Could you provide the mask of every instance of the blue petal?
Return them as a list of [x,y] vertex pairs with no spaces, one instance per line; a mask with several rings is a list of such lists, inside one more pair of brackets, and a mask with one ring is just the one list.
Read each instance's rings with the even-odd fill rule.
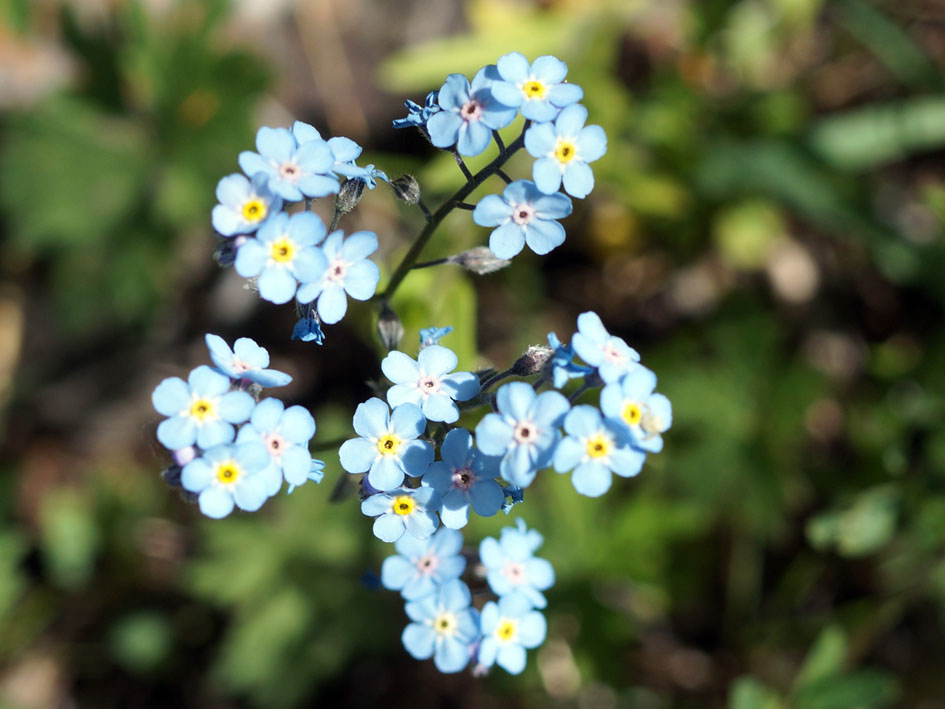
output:
[[297,183],[298,187],[302,194],[313,198],[317,198],[337,193],[339,189],[339,184],[337,179],[331,176],[319,175],[306,175],[299,179]]
[[423,475],[427,470],[433,459],[433,449],[431,445],[424,441],[413,440],[403,443],[403,451],[400,456],[403,467],[407,474],[416,477]]
[[490,86],[490,90],[495,100],[504,105],[512,107],[518,107],[524,101],[525,97],[522,91],[513,83],[506,81],[497,81]]
[[565,166],[563,176],[563,184],[565,191],[574,197],[579,198],[583,198],[593,190],[594,184],[594,178],[592,169],[588,166],[586,162],[575,160]]
[[640,471],[645,461],[646,454],[642,452],[629,447],[623,447],[614,451],[611,456],[611,463],[614,473],[624,477],[631,477],[637,475]]
[[499,484],[490,480],[483,480],[473,485],[469,492],[469,498],[473,508],[478,515],[486,517],[495,515],[501,507],[504,500],[504,492]]
[[473,156],[478,155],[484,151],[488,146],[492,137],[491,129],[481,121],[470,121],[465,124],[465,131],[462,126],[458,133],[457,149],[460,154],[466,156]]
[[598,497],[609,490],[612,480],[611,472],[603,465],[596,461],[587,461],[576,468],[572,475],[572,482],[575,489],[578,493],[589,497]]
[[390,412],[388,406],[380,399],[374,397],[359,404],[353,418],[353,428],[361,436],[375,440],[387,433],[390,419]]
[[342,466],[348,473],[363,473],[369,470],[379,455],[375,444],[363,438],[346,440],[339,449],[339,458]]
[[314,434],[316,430],[316,426],[315,421],[310,412],[300,405],[295,405],[286,409],[281,421],[281,431],[287,440],[297,444],[307,444]]
[[468,430],[461,428],[451,430],[447,433],[441,446],[440,451],[442,459],[452,467],[457,468],[464,467],[468,461],[472,447],[472,437]]
[[390,418],[390,428],[399,435],[405,438],[416,438],[424,433],[426,429],[426,420],[420,408],[412,404],[404,404],[394,408],[391,413]]
[[565,63],[559,59],[551,55],[544,55],[537,58],[533,63],[531,67],[532,72],[536,78],[546,84],[556,84],[564,80],[567,73],[567,67]]
[[197,458],[184,466],[181,475],[181,483],[184,489],[193,492],[199,492],[211,484],[214,478],[214,471],[212,466],[205,460],[201,458]]
[[178,377],[171,377],[163,380],[155,389],[152,394],[152,404],[159,413],[166,416],[173,416],[187,408],[190,401],[190,390],[186,383]]
[[344,282],[344,289],[354,300],[365,301],[374,296],[380,276],[379,270],[376,264],[368,260],[362,260],[348,267]]
[[344,261],[349,262],[360,261],[376,251],[378,247],[378,240],[375,233],[368,231],[358,231],[350,235],[343,243],[339,252]]
[[237,174],[231,174],[220,179],[216,188],[216,196],[219,202],[230,207],[240,205],[248,198],[251,193],[251,184],[247,177]]
[[558,162],[554,158],[548,157],[541,157],[534,162],[532,175],[535,183],[539,190],[547,194],[551,194],[557,192],[561,184],[562,172]]
[[301,212],[290,216],[285,229],[290,238],[301,246],[312,246],[319,243],[326,235],[326,227],[318,216],[310,212]]
[[525,235],[519,225],[509,221],[492,231],[489,241],[489,248],[497,258],[504,259],[511,259],[522,251],[525,244]]
[[525,239],[530,249],[538,255],[544,255],[563,243],[565,239],[565,230],[557,221],[535,219],[527,227]]
[[547,631],[547,625],[544,616],[536,610],[528,613],[522,618],[518,628],[518,637],[524,647],[529,648],[534,648],[544,642]]
[[390,590],[401,590],[407,582],[416,576],[417,572],[417,567],[402,556],[397,555],[393,555],[386,558],[382,564],[381,571],[381,582],[384,587]]
[[[468,79],[464,76],[460,74],[450,74],[441,88],[438,93],[438,103],[444,109],[448,109],[443,113],[451,113],[450,109],[459,109],[470,99],[470,85]],[[433,118],[444,114],[438,112]]]
[[591,125],[583,129],[579,135],[577,142],[578,154],[583,161],[588,162],[592,162],[600,158],[606,153],[607,141],[605,132],[599,125]]
[[[269,496],[266,488],[265,479],[261,473],[241,481],[235,485],[233,493],[234,500],[237,506],[246,511],[255,511],[259,509]],[[281,486],[281,475],[278,479],[279,486]],[[274,490],[278,492],[278,486]]]
[[396,384],[414,384],[420,379],[420,369],[417,362],[412,358],[400,351],[394,350],[387,354],[381,363],[382,373],[392,382]]
[[267,301],[277,304],[283,304],[292,299],[295,294],[298,282],[284,266],[269,266],[263,270],[258,280],[258,285],[260,296]]
[[420,406],[422,403],[423,396],[414,382],[394,385],[387,391],[387,400],[391,407],[396,407],[402,404],[408,403]]
[[497,406],[499,411],[502,415],[510,417],[516,421],[521,421],[527,418],[529,409],[536,397],[533,387],[525,382],[509,382],[498,389],[496,396]]
[[448,348],[438,345],[432,345],[421,350],[418,356],[418,364],[420,369],[427,374],[438,378],[447,373],[452,371],[458,365],[458,359],[455,353]]
[[422,407],[422,411],[425,417],[430,421],[449,423],[453,423],[459,419],[460,412],[458,408],[452,400],[445,394],[434,394],[423,397]]
[[441,381],[441,388],[448,393],[451,398],[457,401],[467,401],[479,393],[480,388],[480,384],[478,376],[470,372],[458,372],[445,376]]
[[312,460],[311,455],[306,447],[297,445],[289,448],[282,453],[282,468],[285,480],[291,485],[299,486],[305,483],[309,478],[309,474],[311,471]]
[[519,674],[523,671],[526,664],[526,651],[521,645],[513,644],[506,644],[499,647],[496,658],[496,663],[511,674],[515,675]]
[[399,487],[404,482],[404,469],[401,465],[400,461],[391,456],[378,455],[371,466],[368,476],[368,481],[372,487],[380,491],[387,492],[391,491]]
[[587,109],[582,105],[577,104],[566,107],[562,110],[555,122],[555,132],[557,136],[566,137],[576,137],[581,131],[587,119],[588,114]]
[[196,444],[205,450],[221,444],[228,443],[233,440],[235,433],[233,426],[223,421],[208,421],[197,427]]
[[586,450],[585,445],[578,440],[569,436],[562,439],[556,448],[554,456],[554,467],[557,472],[562,473],[572,470],[586,455]]
[[511,206],[507,201],[498,195],[494,194],[490,194],[480,200],[473,211],[473,221],[480,226],[497,226],[510,220],[511,216]]
[[449,148],[455,144],[461,128],[464,124],[463,120],[456,112],[450,111],[443,111],[432,116],[427,123],[427,128],[430,134],[431,141],[434,146],[442,148]]
[[463,642],[454,637],[446,637],[443,641],[439,643],[436,649],[434,657],[434,663],[437,669],[443,673],[451,673],[458,672],[465,668],[470,659],[470,654],[468,646]]
[[277,172],[270,162],[255,152],[251,151],[242,151],[238,157],[238,162],[240,167],[247,176],[252,176],[259,172],[267,173],[271,178],[277,176]]
[[267,434],[275,430],[279,425],[281,417],[284,411],[284,403],[278,399],[269,397],[259,402],[252,411],[250,419],[253,426],[259,431]]
[[255,405],[253,397],[246,392],[242,391],[233,391],[224,395],[219,402],[219,412],[221,417],[226,421],[230,423],[241,423],[248,420]]
[[347,307],[347,300],[344,289],[338,285],[333,283],[326,286],[318,298],[317,310],[319,316],[324,323],[331,324],[337,323],[343,318],[346,313]]
[[582,99],[584,94],[582,88],[576,84],[560,83],[551,87],[550,86],[547,96],[548,101],[554,105],[562,108],[578,102]]
[[289,161],[296,147],[296,141],[292,134],[285,128],[272,128],[264,126],[258,130],[256,138],[256,148],[259,153],[277,164]]
[[411,623],[404,630],[402,636],[402,641],[405,648],[410,655],[416,659],[423,660],[428,659],[433,655],[436,635],[430,626],[418,623]]
[[531,156],[537,158],[543,158],[554,152],[557,142],[552,125],[547,123],[540,123],[531,126],[526,132],[525,137],[525,145],[526,149]]
[[380,540],[388,543],[397,541],[403,535],[405,530],[403,521],[397,515],[391,514],[385,514],[376,518],[373,527],[373,533]]
[[513,430],[499,414],[489,413],[484,416],[476,427],[476,439],[479,449],[488,455],[504,455],[512,440]]
[[203,490],[200,494],[198,500],[199,507],[202,513],[207,516],[215,519],[219,519],[225,517],[231,513],[234,507],[234,503],[232,495],[221,486],[215,485]]

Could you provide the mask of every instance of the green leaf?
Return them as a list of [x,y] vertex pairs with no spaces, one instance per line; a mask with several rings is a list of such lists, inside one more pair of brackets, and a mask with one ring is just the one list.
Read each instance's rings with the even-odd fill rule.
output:
[[797,696],[796,705],[797,709],[876,709],[893,706],[899,694],[898,686],[894,678],[883,672],[871,669],[863,669],[843,675],[826,677],[807,685]]
[[785,705],[775,692],[753,677],[739,677],[732,685],[729,698],[728,709],[782,709]]
[[89,500],[69,489],[59,489],[44,498],[40,512],[41,549],[48,572],[54,583],[65,588],[76,588],[82,586],[92,575],[96,553],[100,544],[99,535]]
[[847,642],[843,630],[837,626],[827,626],[819,635],[815,641],[794,683],[795,689],[802,689],[808,685],[826,678],[840,673],[845,663],[847,652]]

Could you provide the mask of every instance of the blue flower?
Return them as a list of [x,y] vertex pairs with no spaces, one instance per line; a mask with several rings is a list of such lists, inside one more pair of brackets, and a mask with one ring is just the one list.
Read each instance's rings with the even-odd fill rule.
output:
[[497,195],[487,195],[477,204],[473,213],[473,221],[481,226],[496,226],[490,235],[489,246],[497,258],[509,259],[518,254],[526,243],[533,252],[540,255],[546,254],[565,241],[565,230],[556,220],[568,216],[572,210],[571,200],[558,192],[550,195],[540,192],[532,181],[518,180],[507,185],[501,197]]
[[518,486],[512,485],[506,485],[503,490],[505,496],[502,505],[502,511],[507,515],[509,514],[513,507],[517,504],[524,502],[524,490]]
[[[334,137],[327,140],[327,145],[331,152],[331,172],[352,179],[363,179],[372,190],[374,186],[373,179],[377,174],[384,175],[380,171],[374,170],[372,165],[363,168],[356,165],[355,160],[362,154],[362,148],[354,141],[345,137]],[[292,132],[299,144],[303,146],[312,143],[324,142],[318,130],[309,124],[297,120],[293,125]]]
[[571,345],[575,352],[579,356],[589,365],[597,369],[601,379],[608,384],[616,381],[628,372],[638,367],[640,357],[636,350],[628,346],[622,338],[610,335],[603,325],[599,316],[591,310],[579,315],[577,323],[579,331],[573,335]]
[[486,668],[496,664],[512,674],[520,674],[526,665],[526,648],[531,649],[540,646],[546,637],[547,627],[544,615],[533,609],[525,597],[513,595],[500,598],[498,602],[490,601],[483,608],[480,621],[482,638],[478,654],[478,662]]
[[220,179],[216,189],[216,196],[220,203],[212,209],[212,222],[214,229],[224,236],[253,232],[271,215],[279,211],[282,206],[282,199],[273,193],[267,186],[267,177],[263,172],[252,177],[252,182],[241,174],[233,174]]
[[462,533],[443,527],[426,540],[419,540],[410,535],[404,535],[394,544],[397,554],[385,558],[381,568],[381,583],[387,589],[400,591],[405,600],[415,600],[434,593],[438,587],[451,580],[458,578],[466,567],[466,559],[459,553],[463,543]]
[[317,298],[317,312],[322,322],[332,324],[342,320],[347,310],[346,294],[357,300],[368,300],[374,295],[380,276],[378,266],[366,258],[377,250],[378,244],[376,235],[368,231],[354,232],[345,241],[343,232],[339,230],[329,235],[321,248],[329,264],[321,279],[301,285],[296,296],[301,303],[308,303]]
[[531,386],[524,382],[511,382],[499,388],[496,395],[498,413],[487,413],[476,427],[476,438],[479,449],[487,455],[502,456],[500,471],[503,478],[514,485],[525,488],[530,484],[539,470],[548,466],[552,459],[554,449],[561,435],[557,428],[570,406],[567,399],[557,391],[547,391],[537,395]]
[[287,201],[299,201],[306,197],[321,197],[338,192],[339,182],[331,173],[334,160],[331,149],[326,142],[319,140],[300,144],[293,133],[284,128],[272,128],[263,126],[257,131],[256,146],[258,152],[244,151],[239,154],[239,163],[242,170],[251,177],[259,173],[266,175],[268,188]]
[[397,488],[388,492],[380,492],[364,499],[360,509],[365,516],[376,517],[373,526],[373,533],[380,540],[386,542],[395,542],[403,536],[405,531],[418,539],[425,539],[432,535],[440,523],[436,513],[440,509],[441,501],[435,489],[427,487],[413,488]]
[[[320,485],[324,477],[324,470],[325,464],[322,460],[312,459],[310,469],[306,479]],[[287,494],[291,494],[297,486],[290,483],[287,489]]]
[[389,411],[387,404],[376,397],[358,405],[353,418],[353,428],[362,437],[345,441],[339,449],[340,462],[345,470],[351,473],[368,472],[368,481],[373,488],[380,491],[389,491],[401,485],[405,475],[418,476],[424,474],[433,458],[433,448],[428,442],[416,439],[426,432],[426,420],[421,411],[416,405],[409,403],[402,404]]
[[538,189],[547,194],[557,192],[563,181],[565,191],[574,197],[583,198],[592,191],[594,184],[593,172],[588,164],[603,156],[606,151],[606,136],[602,128],[596,125],[584,126],[588,113],[582,105],[572,105],[562,110],[554,123],[541,123],[531,126],[525,134],[525,146],[528,152],[537,159],[533,166],[533,177]]
[[449,374],[457,365],[458,359],[454,352],[440,345],[431,345],[421,350],[416,361],[400,351],[393,350],[381,361],[381,368],[386,377],[395,384],[387,392],[388,403],[393,407],[407,402],[421,407],[423,414],[428,420],[452,423],[458,420],[460,412],[454,401],[467,401],[479,392],[479,381],[477,376],[469,372],[459,372]]
[[570,344],[565,345],[561,343],[555,333],[548,333],[547,338],[549,346],[554,351],[550,360],[553,386],[558,389],[562,388],[570,379],[585,376],[593,371],[591,368],[577,364],[573,361],[574,351]]
[[289,374],[276,370],[267,368],[270,362],[269,352],[250,338],[237,338],[232,351],[222,337],[212,334],[206,334],[205,339],[212,360],[218,369],[234,380],[247,380],[263,387],[278,387],[288,385],[293,379]]
[[493,81],[499,77],[493,64],[478,71],[471,84],[465,76],[458,74],[450,74],[438,94],[438,102],[442,109],[429,118],[427,126],[433,146],[450,149],[454,144],[461,155],[474,156],[484,151],[492,139],[492,130],[501,128],[511,123],[518,111],[498,102],[493,96],[490,89]]
[[421,349],[428,346],[437,344],[440,339],[450,333],[455,329],[451,326],[446,326],[441,328],[437,327],[433,327],[422,329],[419,331],[420,345]]
[[297,302],[297,311],[299,315],[299,319],[296,323],[291,334],[291,339],[307,342],[313,341],[319,345],[323,344],[325,336],[318,317],[316,308],[314,304],[303,304]]
[[267,493],[270,497],[278,492],[284,479],[293,487],[304,484],[309,478],[312,466],[312,459],[308,446],[315,433],[316,427],[314,419],[304,407],[296,405],[286,408],[282,401],[274,398],[267,398],[258,403],[252,413],[249,424],[242,426],[236,438],[236,443],[257,442],[265,446],[271,460],[263,473]]
[[606,416],[622,421],[629,430],[634,446],[648,452],[658,453],[662,450],[663,442],[661,435],[672,425],[672,409],[669,400],[661,394],[655,393],[656,377],[652,371],[641,365],[623,376],[620,380],[606,385],[602,390],[600,399],[601,409]]
[[498,473],[499,458],[484,455],[474,446],[471,435],[466,429],[458,428],[447,433],[440,449],[442,461],[432,462],[421,483],[435,488],[442,499],[441,520],[446,527],[456,529],[464,527],[468,521],[470,504],[478,515],[486,517],[495,515],[502,506],[505,496],[503,489],[495,480]]
[[447,673],[459,672],[469,664],[479,632],[479,620],[478,611],[471,607],[471,595],[467,586],[459,580],[454,580],[442,585],[437,593],[406,604],[405,611],[412,621],[405,629],[401,639],[409,654],[417,659],[428,659],[432,656],[436,667],[440,672]]
[[575,103],[583,98],[583,91],[578,85],[563,83],[567,72],[567,66],[557,58],[549,55],[539,57],[530,66],[525,56],[517,52],[513,52],[502,57],[497,61],[497,70],[502,80],[494,83],[490,89],[497,100],[506,105],[520,108],[522,114],[525,118],[539,122],[549,122],[557,116],[560,109]]
[[269,457],[264,446],[254,441],[235,445],[224,444],[208,449],[202,456],[191,461],[182,469],[181,480],[183,488],[198,495],[198,502],[201,512],[206,516],[217,519],[227,516],[233,509],[234,505],[246,511],[255,511],[268,499],[262,474],[269,461]]
[[564,421],[564,428],[567,435],[558,445],[554,459],[554,467],[560,474],[573,469],[572,482],[577,492],[590,497],[596,497],[605,493],[611,486],[612,472],[623,477],[631,477],[639,473],[645,459],[645,453],[631,447],[629,437],[626,430],[619,421],[612,419],[603,419],[599,410],[589,405],[580,405],[571,409]]
[[431,91],[426,97],[424,106],[421,106],[410,100],[405,100],[405,106],[408,110],[408,115],[404,118],[396,119],[392,122],[393,128],[398,129],[414,126],[424,129],[431,116],[441,110],[440,106],[437,103],[437,91]]
[[254,405],[253,397],[243,391],[230,391],[230,378],[203,364],[190,372],[187,383],[178,377],[167,378],[158,385],[152,394],[153,407],[163,415],[169,417],[160,423],[157,430],[157,439],[168,449],[175,450],[196,444],[199,448],[207,449],[234,440],[234,423],[241,423],[247,420]]
[[534,552],[542,545],[543,539],[540,533],[535,530],[528,530],[523,520],[518,519],[516,528],[508,527],[503,528],[498,541],[491,537],[484,538],[480,544],[479,552],[481,560],[486,569],[489,586],[499,596],[514,594],[523,595],[531,605],[537,608],[544,608],[547,603],[542,591],[551,587],[555,581],[554,569],[547,560],[533,556]]
[[295,296],[299,284],[322,280],[328,265],[324,252],[315,246],[325,237],[326,229],[319,217],[309,211],[290,215],[282,212],[269,219],[258,231],[255,237],[247,240],[239,249],[235,262],[235,270],[244,277],[258,277],[258,289],[261,297],[276,304],[286,303]]

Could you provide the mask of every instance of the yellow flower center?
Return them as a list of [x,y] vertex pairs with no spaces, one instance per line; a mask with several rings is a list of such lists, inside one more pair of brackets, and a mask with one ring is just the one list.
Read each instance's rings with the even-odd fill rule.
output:
[[377,448],[380,454],[386,456],[396,456],[402,444],[402,439],[391,432],[380,437],[377,442]]
[[210,399],[200,398],[192,402],[189,413],[191,417],[197,419],[200,423],[208,419],[212,419],[216,417],[216,413],[214,404]]
[[400,495],[395,498],[392,507],[393,512],[398,515],[403,516],[411,514],[416,507],[416,503],[412,497],[408,495]]
[[546,87],[542,82],[535,80],[527,81],[522,87],[522,91],[527,99],[544,99],[547,91]]
[[495,633],[497,639],[503,642],[508,642],[514,639],[517,634],[517,628],[518,622],[514,619],[503,619],[496,628]]
[[282,263],[290,262],[293,258],[296,247],[295,243],[287,237],[284,236],[272,242],[270,249],[270,256],[275,262]]
[[576,157],[577,153],[577,146],[572,142],[565,139],[559,139],[555,148],[554,155],[558,162],[565,164],[568,163]]
[[437,616],[433,623],[433,628],[438,634],[445,635],[451,635],[457,630],[458,624],[456,616],[451,613],[444,612]]
[[268,212],[268,208],[265,202],[258,198],[253,198],[246,202],[242,208],[242,215],[245,220],[255,223],[265,219]]
[[642,417],[642,411],[640,406],[635,402],[628,402],[624,405],[621,416],[623,420],[628,426],[632,426],[640,424]]
[[601,434],[597,434],[587,439],[586,446],[586,452],[589,457],[594,459],[604,457],[608,455],[610,446],[610,442],[608,438]]
[[216,470],[217,479],[220,483],[228,485],[236,482],[240,476],[241,472],[240,468],[232,459],[218,464]]

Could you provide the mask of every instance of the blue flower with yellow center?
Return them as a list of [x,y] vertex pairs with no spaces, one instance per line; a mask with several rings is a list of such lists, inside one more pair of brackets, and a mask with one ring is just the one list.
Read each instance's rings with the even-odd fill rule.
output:
[[235,271],[246,278],[258,277],[257,285],[261,297],[276,304],[286,303],[295,296],[300,284],[321,280],[329,266],[324,253],[316,245],[325,238],[326,230],[320,218],[311,212],[302,212],[291,215],[281,212],[270,219],[259,229],[254,238],[247,239],[239,248],[235,262]]
[[623,375],[621,379],[605,386],[601,391],[600,400],[601,409],[605,415],[623,423],[629,432],[634,446],[648,452],[658,453],[662,450],[663,444],[662,434],[672,426],[672,408],[670,402],[664,395],[654,392],[657,381],[656,376],[652,371],[641,365]]
[[482,610],[480,622],[482,637],[478,653],[478,661],[482,666],[487,667],[497,664],[511,674],[520,674],[526,665],[526,649],[532,649],[542,644],[546,638],[547,626],[544,616],[533,608],[526,598],[520,595],[503,596],[497,602],[491,601],[485,604]]
[[490,87],[498,75],[494,64],[479,70],[471,83],[462,74],[450,74],[438,94],[438,102],[442,110],[432,115],[426,124],[433,145],[440,148],[450,148],[455,145],[460,155],[475,156],[484,151],[492,139],[492,131],[509,125],[514,119],[518,110],[499,103],[492,94]]
[[471,595],[467,586],[459,580],[452,580],[442,585],[437,592],[415,601],[406,604],[405,610],[412,622],[406,627],[402,635],[402,642],[410,655],[419,660],[432,658],[437,669],[444,673],[459,672],[469,664],[479,633],[479,612],[471,606]]
[[269,189],[267,176],[263,173],[257,173],[251,180],[241,174],[233,174],[220,179],[216,189],[216,195],[219,202],[212,210],[212,224],[215,230],[225,237],[255,232],[267,218],[277,213],[282,208],[282,199]]
[[479,550],[480,560],[485,567],[490,588],[499,596],[518,594],[524,596],[533,607],[544,608],[547,604],[545,597],[541,592],[551,587],[555,581],[554,569],[548,561],[534,556],[534,552],[543,544],[543,538],[539,532],[527,528],[523,520],[517,519],[515,528],[507,527],[502,529],[499,540],[491,537],[484,538],[480,544]]
[[501,456],[500,471],[503,478],[514,485],[524,488],[530,484],[539,470],[548,466],[561,435],[558,428],[570,406],[567,398],[557,391],[547,391],[537,395],[531,385],[524,382],[511,382],[499,388],[496,394],[498,413],[487,413],[476,426],[476,439],[479,449],[487,455]]
[[252,177],[257,174],[266,174],[268,189],[286,200],[297,202],[306,197],[321,197],[338,192],[339,182],[331,173],[334,159],[330,146],[324,141],[311,141],[301,144],[292,132],[284,128],[272,128],[264,126],[257,131],[256,142],[257,152],[244,151],[239,154],[239,164],[245,174]]
[[187,382],[178,377],[167,378],[158,385],[152,394],[152,403],[157,411],[168,418],[160,423],[157,430],[157,439],[170,450],[178,450],[195,444],[201,448],[206,449],[232,441],[235,433],[233,425],[248,420],[254,405],[253,397],[243,391],[230,391],[231,379],[203,364],[191,371]]
[[571,409],[564,420],[564,429],[567,434],[558,445],[554,459],[554,467],[560,474],[573,470],[572,482],[577,492],[590,497],[596,497],[605,493],[611,486],[612,473],[628,478],[639,473],[645,459],[645,453],[633,448],[626,428],[618,420],[602,418],[600,410],[588,405],[580,405]]
[[385,558],[381,568],[381,582],[384,587],[391,590],[398,590],[406,600],[415,600],[434,593],[438,587],[451,580],[458,578],[466,567],[466,560],[460,553],[463,542],[462,534],[452,529],[441,527],[429,539],[421,540],[405,534],[394,544],[397,554]]
[[241,337],[236,340],[232,350],[222,337],[212,334],[206,334],[205,339],[211,358],[218,369],[234,380],[246,380],[264,387],[275,387],[284,386],[291,382],[292,378],[289,374],[269,368],[270,359],[268,351],[249,338]]
[[374,517],[373,534],[383,542],[397,542],[406,532],[417,539],[425,539],[431,536],[439,525],[439,519],[436,514],[442,503],[436,491],[428,487],[410,488],[401,487],[387,492],[380,492],[371,495],[362,501],[361,510],[366,516]]
[[601,379],[608,384],[616,381],[639,366],[640,355],[621,338],[612,335],[607,331],[598,315],[591,310],[579,315],[577,320],[578,332],[573,335],[571,345],[575,353],[589,365],[596,368]]
[[422,476],[433,459],[433,448],[430,443],[417,439],[426,432],[426,420],[420,408],[410,403],[404,403],[390,410],[385,402],[377,398],[372,398],[358,405],[353,418],[353,427],[360,437],[345,441],[339,449],[339,456],[342,467],[351,474],[368,472],[368,481],[373,488],[380,491],[388,491],[396,488],[403,483],[405,475]]
[[525,145],[527,152],[537,159],[533,166],[533,179],[539,190],[547,194],[557,192],[562,183],[566,192],[576,198],[583,198],[592,191],[594,184],[593,172],[588,163],[593,162],[606,153],[606,136],[602,128],[596,125],[585,126],[588,112],[582,105],[571,105],[561,111],[554,123],[541,123],[530,126],[525,135]]
[[378,249],[377,237],[373,232],[365,231],[354,232],[345,240],[343,232],[339,230],[329,235],[322,246],[327,265],[321,277],[303,285],[298,289],[297,298],[300,303],[309,303],[317,298],[317,313],[322,322],[332,324],[341,320],[347,311],[347,295],[359,301],[369,300],[374,294],[380,277],[378,266],[366,258]]
[[206,450],[202,456],[193,460],[183,467],[181,481],[183,488],[198,495],[198,502],[201,512],[209,517],[218,519],[229,515],[235,506],[246,511],[254,511],[260,508],[268,497],[262,472],[269,463],[269,457],[264,446],[255,441],[233,445],[225,444]]
[[490,234],[489,248],[497,258],[509,259],[518,254],[526,243],[535,254],[545,255],[565,241],[565,230],[557,220],[568,216],[572,210],[571,199],[559,193],[545,194],[538,189],[532,181],[518,180],[507,185],[502,195],[487,195],[476,206],[473,212],[473,220],[477,225],[498,227]]
[[316,425],[312,415],[304,407],[297,405],[286,408],[283,402],[274,398],[267,398],[258,403],[252,412],[249,423],[241,427],[236,439],[236,443],[255,442],[262,444],[268,452],[270,462],[262,474],[266,484],[266,492],[270,497],[278,492],[284,479],[291,486],[296,487],[308,481],[312,466],[312,459],[309,449],[309,442],[315,433]]
[[501,80],[492,84],[491,90],[496,99],[504,105],[518,107],[525,118],[539,122],[553,121],[561,109],[583,99],[583,91],[578,85],[563,83],[568,69],[565,63],[553,56],[547,55],[539,57],[530,65],[525,56],[518,52],[513,52],[502,57],[497,62],[497,70]]
[[431,345],[420,350],[417,361],[397,350],[392,351],[381,361],[381,368],[386,377],[395,384],[387,392],[388,403],[393,407],[407,402],[419,406],[427,420],[452,423],[458,420],[460,413],[456,403],[469,400],[479,392],[479,379],[475,374],[468,372],[457,372],[450,374],[457,366],[458,360],[454,351],[439,345]]

